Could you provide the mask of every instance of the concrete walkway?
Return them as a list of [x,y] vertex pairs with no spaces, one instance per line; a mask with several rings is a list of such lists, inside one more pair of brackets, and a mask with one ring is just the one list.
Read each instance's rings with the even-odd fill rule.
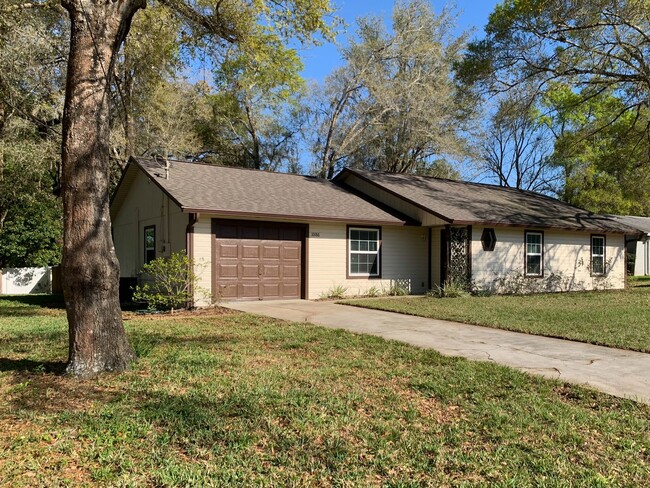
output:
[[301,300],[259,301],[221,303],[223,307],[295,322],[308,322],[326,327],[379,336],[388,339],[401,341],[424,348],[434,349],[445,355],[462,357],[473,360],[492,361],[530,373],[573,383],[586,385],[610,394],[650,404],[650,354],[642,353],[483,327],[335,304],[331,302],[317,302]]

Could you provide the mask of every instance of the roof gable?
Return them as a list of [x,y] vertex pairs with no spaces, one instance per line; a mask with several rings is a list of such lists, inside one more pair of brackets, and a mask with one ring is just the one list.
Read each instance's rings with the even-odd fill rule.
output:
[[512,226],[598,232],[614,232],[636,234],[636,230],[608,216],[595,214],[550,197],[529,191],[484,184],[441,179],[430,177],[345,168],[335,179],[343,182],[350,178],[359,178],[405,200],[413,205],[426,210],[435,216],[453,224],[477,224],[501,226]]
[[[228,214],[240,216],[309,220],[343,221],[357,223],[371,223],[391,225],[401,225],[412,223],[408,218],[354,191],[341,183],[305,176],[170,160],[168,173],[164,162],[148,158],[132,158],[129,166],[141,170],[185,212],[198,212]],[[120,205],[116,197],[113,205]],[[121,184],[116,196],[122,191]]]

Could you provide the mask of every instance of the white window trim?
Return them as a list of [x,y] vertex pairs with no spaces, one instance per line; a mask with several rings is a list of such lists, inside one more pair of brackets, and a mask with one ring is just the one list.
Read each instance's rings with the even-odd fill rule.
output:
[[[594,276],[606,276],[606,264],[605,260],[606,252],[606,237],[603,235],[591,235],[590,243],[591,245],[590,253],[591,261],[590,265],[591,269],[591,274]],[[594,272],[594,257],[602,257],[603,265],[603,272]],[[602,240],[602,254],[594,254],[594,239],[598,239]]]
[[[348,277],[362,277],[375,278],[381,276],[381,255],[380,251],[381,245],[381,232],[379,227],[348,227],[347,239],[348,245]],[[377,251],[352,251],[351,240],[351,233],[356,230],[357,231],[368,231],[375,232],[377,237]],[[376,255],[377,259],[377,273],[373,274],[367,273],[354,273],[351,271],[352,265],[352,254]]]
[[[537,231],[525,231],[524,248],[524,275],[528,277],[544,277],[544,236],[543,232]],[[540,253],[528,253],[528,235],[535,235],[540,236]],[[528,256],[540,256],[540,273],[528,273]]]

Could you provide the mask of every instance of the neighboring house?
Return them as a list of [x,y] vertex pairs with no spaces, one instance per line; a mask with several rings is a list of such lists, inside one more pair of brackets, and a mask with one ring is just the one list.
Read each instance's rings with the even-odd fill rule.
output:
[[38,268],[8,268],[0,269],[0,294],[10,295],[44,293],[52,293],[52,268],[48,267],[40,267]]
[[650,275],[650,217],[626,216],[621,216],[615,215],[611,216],[625,225],[639,230],[642,234],[638,239],[633,239],[628,242],[628,252],[633,258],[633,275],[646,276]]
[[[637,231],[613,219],[596,215],[535,193],[486,185],[415,176],[345,169],[331,181],[304,176],[173,161],[168,163],[141,158],[130,161],[111,204],[114,241],[124,282],[135,279],[144,262],[185,249],[190,257],[204,268],[200,281],[201,287],[210,291],[213,299],[320,298],[338,286],[346,288],[349,295],[400,287],[411,293],[421,293],[450,279],[473,282],[477,286],[505,292],[516,288],[531,291],[625,287],[625,235],[637,237]],[[197,305],[207,304],[197,296]]]

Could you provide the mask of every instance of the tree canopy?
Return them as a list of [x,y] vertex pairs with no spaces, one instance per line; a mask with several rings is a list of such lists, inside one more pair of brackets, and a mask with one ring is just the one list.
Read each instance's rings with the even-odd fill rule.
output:
[[358,20],[356,35],[342,51],[346,64],[328,78],[312,111],[316,131],[312,148],[317,160],[315,171],[323,176],[331,176],[335,167],[343,164],[396,172],[415,172],[451,174],[444,156],[463,154],[464,147],[462,134],[471,111],[454,82],[452,67],[460,58],[465,38],[453,36],[454,17],[450,10],[444,10],[439,16],[434,13],[429,2],[423,0],[397,1],[392,16],[392,30],[388,30],[381,18],[372,16]]
[[466,56],[457,67],[458,78],[477,92],[494,96],[504,92],[506,97],[523,86],[532,87],[533,102],[540,123],[549,127],[553,134],[546,137],[554,143],[554,151],[549,161],[563,173],[564,180],[558,195],[570,202],[598,212],[650,214],[646,204],[650,183],[646,176],[650,171],[650,121],[647,116],[650,99],[650,3],[646,0],[535,0],[529,1],[507,0],[495,8],[485,29],[486,37],[469,44]]

